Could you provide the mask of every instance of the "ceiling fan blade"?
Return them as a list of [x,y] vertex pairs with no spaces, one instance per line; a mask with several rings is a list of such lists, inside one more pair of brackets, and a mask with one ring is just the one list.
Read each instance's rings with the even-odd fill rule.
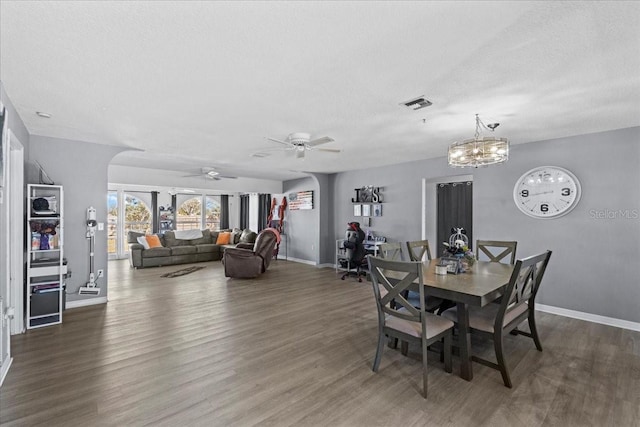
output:
[[284,145],[288,147],[292,146],[292,144],[288,142],[282,141],[274,138],[268,137],[267,136],[267,140],[278,143]]
[[331,152],[338,153],[342,151],[340,149],[336,149],[320,148],[315,148],[314,151],[318,151]]
[[332,142],[335,140],[331,138],[326,136],[324,137],[318,138],[310,141],[306,144],[311,147],[327,143]]
[[230,176],[218,175],[218,178],[221,179],[238,179],[238,177],[234,176]]

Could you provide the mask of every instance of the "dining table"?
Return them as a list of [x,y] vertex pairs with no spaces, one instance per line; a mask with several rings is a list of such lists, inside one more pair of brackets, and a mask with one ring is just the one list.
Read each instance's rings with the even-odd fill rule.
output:
[[[450,300],[456,304],[457,310],[459,335],[458,342],[460,352],[461,366],[460,376],[464,379],[470,381],[473,377],[471,350],[471,340],[469,324],[469,306],[483,307],[495,301],[501,296],[510,280],[514,266],[495,262],[477,261],[464,272],[456,274],[437,275],[435,266],[441,264],[439,259],[422,261],[423,281],[424,291],[427,296],[432,296]],[[394,279],[394,272],[389,272],[389,278]],[[411,290],[418,291],[418,284],[416,284]]]

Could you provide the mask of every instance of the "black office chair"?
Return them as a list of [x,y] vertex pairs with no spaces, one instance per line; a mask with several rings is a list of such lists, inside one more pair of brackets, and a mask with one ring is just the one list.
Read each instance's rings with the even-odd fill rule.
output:
[[365,234],[358,222],[349,222],[349,227],[346,232],[344,244],[347,261],[347,270],[340,279],[344,280],[348,276],[353,275],[357,277],[359,282],[362,282],[362,275],[366,275],[367,260],[365,256],[365,250],[364,246]]

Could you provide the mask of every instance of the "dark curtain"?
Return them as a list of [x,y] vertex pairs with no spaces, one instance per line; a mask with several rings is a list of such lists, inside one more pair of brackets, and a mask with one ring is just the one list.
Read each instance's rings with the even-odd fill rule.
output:
[[220,229],[229,229],[229,195],[220,195]]
[[259,194],[258,220],[258,232],[259,232],[268,226],[267,221],[270,212],[271,194]]
[[155,191],[151,191],[151,201],[152,207],[151,205],[152,219],[152,233],[158,233],[159,229],[159,224],[158,215],[159,211],[158,200],[158,196],[159,192]]
[[240,195],[240,228],[243,230],[249,227],[249,195]]
[[172,222],[171,227],[172,225],[172,230],[176,230],[177,226],[177,194],[173,194],[171,197],[171,206],[173,214],[175,219]]
[[469,247],[473,250],[472,227],[472,182],[443,183],[437,184],[437,240],[436,244],[438,257],[442,256],[444,249],[443,242],[449,242],[452,227],[458,228],[461,227],[466,230],[466,235],[469,239]]

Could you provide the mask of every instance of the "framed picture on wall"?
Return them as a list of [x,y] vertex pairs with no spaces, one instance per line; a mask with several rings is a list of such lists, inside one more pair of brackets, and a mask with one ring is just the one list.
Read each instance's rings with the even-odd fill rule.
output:
[[382,215],[382,205],[380,204],[374,204],[373,207],[373,216],[376,217],[381,217]]
[[363,204],[365,205],[362,205],[362,216],[367,217],[371,216],[371,205],[367,204]]
[[357,217],[362,216],[362,205],[358,204],[354,204],[356,205],[353,205],[353,215]]

